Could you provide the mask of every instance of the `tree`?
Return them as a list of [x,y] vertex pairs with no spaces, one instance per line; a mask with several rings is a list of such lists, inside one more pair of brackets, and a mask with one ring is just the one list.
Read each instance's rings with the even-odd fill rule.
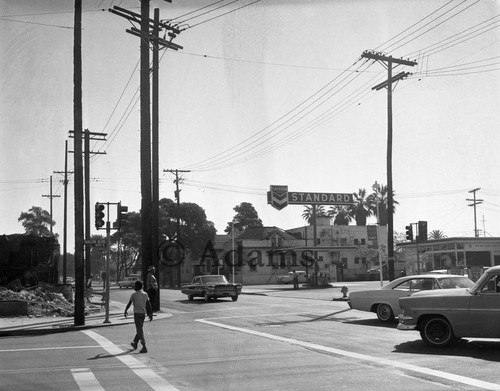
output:
[[50,231],[50,225],[54,226],[55,222],[51,218],[50,213],[40,207],[33,206],[26,212],[22,212],[17,221],[22,222],[22,224],[25,229],[26,234],[38,236],[54,236]]
[[263,227],[262,220],[258,216],[257,212],[252,204],[247,202],[242,202],[241,204],[234,207],[233,209],[236,213],[232,221],[227,223],[228,224],[224,232],[230,234],[232,229],[232,224],[234,220],[234,230],[243,231],[250,227]]
[[[311,224],[313,219],[313,206],[306,206],[302,215],[302,218],[304,218],[308,224]],[[325,211],[325,207],[322,205],[317,205],[316,208],[316,217],[323,217],[328,216],[327,212]]]
[[179,224],[180,232],[178,238],[185,248],[189,250],[194,258],[200,257],[203,253],[207,242],[215,237],[216,231],[213,222],[207,220],[206,214],[203,208],[194,203],[180,203],[179,208],[175,202],[169,199],[161,199],[159,202],[159,208],[160,232],[164,233],[170,238],[177,238],[177,217],[179,217]]
[[428,238],[431,239],[435,239],[433,240],[440,239],[448,237],[444,234],[444,232],[440,230],[433,230],[429,233]]
[[334,221],[334,225],[349,225],[349,223],[352,219],[352,214],[349,206],[343,205],[342,205],[331,206],[328,212],[329,217],[330,216],[335,216]]
[[351,214],[355,219],[357,226],[366,226],[367,217],[371,216],[373,213],[373,201],[371,197],[367,195],[366,189],[359,189],[358,193],[354,193],[354,198],[355,204],[351,208]]
[[[388,207],[387,186],[380,185],[378,189],[375,189],[374,193],[369,195],[369,201],[372,206],[372,213],[378,217],[378,221],[380,225],[388,225]],[[396,205],[400,204],[394,199],[394,189],[393,191],[393,209],[392,213],[395,213]],[[378,204],[378,210],[377,207],[377,202]]]

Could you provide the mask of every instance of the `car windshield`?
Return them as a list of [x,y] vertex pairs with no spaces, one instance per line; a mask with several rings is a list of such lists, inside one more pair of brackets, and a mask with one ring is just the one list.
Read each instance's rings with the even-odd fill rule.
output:
[[439,283],[443,289],[464,288],[469,288],[474,285],[473,281],[466,277],[460,277],[462,276],[458,277],[448,277],[439,279]]
[[225,276],[221,275],[217,275],[213,276],[205,276],[201,277],[201,279],[202,283],[207,284],[226,283],[227,283]]

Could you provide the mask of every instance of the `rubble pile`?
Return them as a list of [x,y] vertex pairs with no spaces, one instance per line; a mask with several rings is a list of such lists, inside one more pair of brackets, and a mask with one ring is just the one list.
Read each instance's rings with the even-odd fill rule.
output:
[[[0,287],[0,300],[18,300],[28,302],[28,316],[32,317],[53,316],[60,316],[69,317],[74,316],[74,306],[65,298],[63,294],[58,292],[55,288],[49,285],[44,286],[40,286],[33,287],[16,292],[9,289],[3,288]],[[98,312],[100,307],[91,306],[86,308],[88,312]]]

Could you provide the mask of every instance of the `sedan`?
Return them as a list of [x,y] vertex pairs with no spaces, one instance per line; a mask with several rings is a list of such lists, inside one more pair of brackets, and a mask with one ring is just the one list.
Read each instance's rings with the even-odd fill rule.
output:
[[428,346],[439,347],[446,346],[463,337],[476,338],[500,338],[500,265],[488,269],[471,288],[454,289],[445,291],[420,292],[410,297],[401,298],[399,302],[402,309],[399,319],[398,330],[418,330],[422,339]]
[[456,288],[466,288],[471,287],[474,283],[468,277],[457,275],[444,275],[436,274],[434,275],[417,275],[401,277],[378,289],[353,292],[350,293],[347,301],[351,309],[373,312],[377,314],[378,319],[383,322],[392,322],[396,315],[400,313],[399,299],[423,290],[438,290]]
[[139,280],[139,276],[137,275],[131,275],[129,276],[124,278],[124,280],[119,281],[118,284],[120,289],[123,288],[134,288],[135,284],[135,282]]
[[206,303],[212,299],[215,299],[223,297],[231,297],[232,301],[237,301],[239,295],[242,289],[242,285],[235,283],[229,283],[224,275],[203,275],[194,277],[190,284],[184,284],[181,288],[181,293],[186,294],[191,302],[194,297],[203,297]]

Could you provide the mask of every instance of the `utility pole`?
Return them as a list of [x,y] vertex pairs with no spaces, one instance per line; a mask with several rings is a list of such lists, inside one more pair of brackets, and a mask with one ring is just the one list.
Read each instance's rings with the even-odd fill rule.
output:
[[[115,5],[109,11],[128,20],[133,24],[140,24],[140,30],[135,26],[125,31],[141,38],[140,51],[140,65],[141,127],[140,157],[141,175],[141,227],[142,249],[142,267],[143,279],[147,274],[148,266],[155,266],[157,274],[159,274],[159,262],[157,251],[159,239],[158,215],[159,192],[158,187],[159,177],[158,172],[159,168],[158,149],[158,72],[159,64],[158,51],[162,48],[169,48],[175,50],[182,49],[182,46],[170,42],[180,31],[159,19],[159,9],[155,9],[155,20],[149,19],[149,0],[140,0],[142,13],[138,14]],[[150,104],[149,63],[149,45],[151,41],[153,48],[153,114],[153,128],[151,133],[149,108]],[[169,30],[170,41],[158,37],[161,29]]]
[[75,202],[74,206],[75,210],[75,298],[74,326],[81,326],[85,324],[85,314],[84,291],[85,287],[84,278],[84,235],[83,212],[83,179],[82,144],[82,69],[82,55],[81,51],[82,41],[82,0],[75,0],[74,31],[74,130],[75,137],[74,146],[74,171],[75,175],[74,194]]
[[478,237],[479,237],[478,229],[477,228],[476,209],[476,205],[480,204],[484,201],[481,199],[476,199],[476,192],[480,190],[480,188],[476,188],[468,192],[471,193],[473,193],[473,199],[466,199],[466,201],[470,201],[473,203],[468,205],[468,206],[472,206],[474,209],[474,229],[476,239]]
[[[106,133],[90,132],[88,128],[83,131],[84,147],[84,196],[85,204],[84,208],[85,212],[85,240],[90,240],[91,234],[91,222],[90,191],[90,154],[106,154],[106,152],[96,152],[90,150],[90,141],[106,141]],[[91,246],[87,245],[85,247],[85,282],[91,277]],[[73,131],[70,131],[70,137],[72,137]]]
[[68,142],[66,139],[65,144],[65,167],[64,172],[58,171],[53,172],[59,174],[64,174],[64,207],[63,228],[63,284],[66,284],[67,270],[67,196],[68,178],[68,174],[74,172],[68,172]]
[[[177,169],[173,170],[172,169],[162,170],[168,172],[175,174],[176,179],[173,181],[176,185],[176,189],[174,194],[176,199],[177,205],[177,213],[176,236],[176,240],[180,242],[181,241],[180,226],[180,193],[181,189],[179,189],[179,185],[183,178],[179,178],[179,173],[187,173],[191,170],[181,170]],[[181,265],[177,265],[177,270],[178,284],[179,288],[181,284]],[[172,281],[171,287],[173,284],[173,271],[171,277],[171,283]]]
[[[58,265],[54,265],[53,250],[54,237],[53,232],[53,198],[60,197],[60,195],[53,195],[52,174],[50,177],[50,194],[48,195],[42,195],[42,197],[48,197],[50,200],[50,231],[51,235],[50,250],[50,263],[52,266],[56,266]],[[52,283],[57,284],[58,282],[58,267],[53,267],[54,273],[53,271],[52,276]]]
[[393,134],[392,119],[392,97],[393,83],[398,81],[408,76],[409,72],[402,72],[394,76],[392,74],[393,68],[393,64],[400,65],[413,66],[417,65],[417,62],[408,60],[394,58],[385,54],[372,51],[364,51],[361,57],[375,60],[380,62],[388,71],[388,75],[387,80],[371,89],[378,90],[383,88],[387,88],[387,111],[388,125],[387,148],[387,190],[388,204],[387,208],[388,218],[388,261],[389,281],[395,279],[394,272],[394,242],[393,211],[394,207],[393,194],[392,171],[392,138]]
[[[160,283],[160,273],[158,252],[159,242],[159,159],[159,45],[158,41],[160,28],[159,9],[155,7],[154,12],[154,26],[153,33],[154,37],[153,46],[152,85],[152,218],[151,222],[152,238],[152,264],[155,268],[156,280]],[[156,289],[156,298],[153,302],[153,311],[156,312],[160,310],[160,289]]]
[[52,174],[50,177],[50,194],[41,195],[43,196],[41,197],[46,197],[50,199],[50,220],[51,218],[50,226],[50,230],[51,236],[53,233],[53,198],[56,198],[61,196],[59,195],[54,195],[53,193]]

